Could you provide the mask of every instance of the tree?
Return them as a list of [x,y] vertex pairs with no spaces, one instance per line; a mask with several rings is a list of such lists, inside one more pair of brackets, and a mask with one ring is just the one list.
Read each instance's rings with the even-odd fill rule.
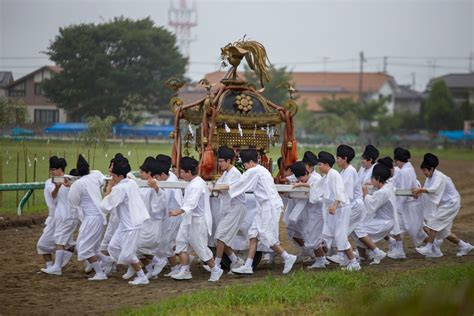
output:
[[[278,105],[283,105],[284,102],[289,99],[288,91],[284,87],[284,83],[290,83],[292,79],[291,73],[287,71],[287,67],[275,68],[272,64],[269,71],[271,79],[271,82],[265,84],[265,88],[262,94],[265,98]],[[244,76],[247,81],[257,87],[260,87],[260,82],[255,73],[245,64],[245,69]]]
[[27,111],[26,106],[23,101],[19,100],[19,101],[13,99],[1,97],[0,100],[0,129],[3,130],[7,125],[16,124],[25,124],[27,120]]
[[156,27],[150,17],[136,21],[120,17],[108,22],[96,25],[92,24],[81,24],[60,28],[59,33],[49,47],[47,53],[52,61],[63,68],[61,72],[45,82],[44,87],[47,96],[60,107],[65,109],[75,119],[96,115],[103,118],[109,115],[119,117],[127,99],[133,98],[138,103],[144,105],[146,110],[153,112],[158,110],[160,105],[167,105],[172,92],[164,87],[164,82],[171,77],[183,77],[187,60],[179,53],[174,35],[162,27]]
[[[112,116],[108,116],[104,119],[98,116],[94,116],[86,119],[88,126],[87,130],[81,134],[81,138],[85,148],[93,147],[92,167],[94,167],[95,159],[95,154],[98,144],[102,149],[107,150],[108,146],[107,139],[111,133],[113,125],[116,119]],[[87,158],[90,160],[90,157]]]
[[462,128],[462,118],[459,117],[459,111],[455,108],[455,104],[450,92],[445,82],[441,80],[435,82],[432,86],[427,99],[424,105],[424,119],[427,127],[431,130],[435,131],[445,129],[458,129]]

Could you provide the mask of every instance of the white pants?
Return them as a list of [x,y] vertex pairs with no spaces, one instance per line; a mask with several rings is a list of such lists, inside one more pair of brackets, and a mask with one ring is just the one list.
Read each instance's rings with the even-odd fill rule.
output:
[[80,261],[88,259],[99,254],[100,250],[100,243],[104,229],[104,220],[102,216],[85,216],[80,226],[76,247],[78,255],[78,260]]
[[348,230],[349,234],[353,232],[358,226],[362,221],[365,216],[364,211],[363,204],[362,200],[354,200],[351,204],[351,214],[349,222],[349,226]]
[[[393,220],[371,218],[366,221],[359,226],[354,232],[357,238],[361,238],[369,236],[372,240],[375,243],[379,241],[388,236],[393,228]],[[356,242],[358,247],[365,248],[367,247],[357,239]]]
[[190,251],[189,246],[193,249],[201,260],[201,261],[206,262],[213,258],[213,255],[211,251],[208,247],[208,229],[205,220],[204,216],[193,216],[190,224],[186,225],[182,223],[180,226],[176,240],[176,254]]
[[328,213],[329,205],[325,205],[322,212],[327,212],[326,217],[325,226],[323,229],[323,237],[328,247],[328,248],[335,247],[340,251],[346,250],[352,247],[351,246],[348,240],[349,230],[349,225],[351,214],[351,209],[350,205],[342,206],[337,208],[334,215]]
[[108,251],[110,255],[118,264],[129,265],[140,262],[136,254],[137,250],[137,241],[139,237],[140,233],[140,229],[127,230],[123,230],[119,227],[115,232],[108,246]]
[[290,239],[297,238],[304,239],[304,228],[307,221],[306,201],[301,201],[301,199],[297,199],[291,200],[290,198],[284,217],[288,236]]
[[323,215],[323,211],[322,207],[317,209],[313,209],[308,211],[308,215],[307,222],[305,228],[305,232],[304,237],[305,247],[313,249],[317,249],[321,247],[324,241],[323,236],[324,219]]
[[424,217],[422,203],[418,203],[418,201],[408,201],[397,207],[398,211],[398,215],[400,230],[403,233],[408,233],[414,245],[417,246],[421,245],[423,241],[427,236],[423,229],[424,221]]
[[222,241],[225,245],[229,246],[234,238],[237,234],[239,230],[241,224],[244,219],[246,212],[246,206],[243,204],[237,204],[236,206],[232,205],[232,209],[227,211],[223,216],[220,221],[215,231],[214,239]]
[[157,256],[162,257],[167,257],[165,258],[171,257],[175,255],[175,251],[177,235],[180,228],[180,225],[182,221],[182,216],[177,216],[173,217],[169,217],[164,220],[162,226],[162,235],[157,251]]
[[114,211],[110,213],[109,217],[109,221],[103,238],[100,246],[100,250],[103,251],[107,251],[108,247],[109,244],[118,226],[120,221],[117,215],[117,212]]
[[428,219],[426,226],[431,229],[437,231],[436,239],[443,239],[447,237],[451,234],[451,229],[454,219],[458,213],[460,208],[460,200],[455,200],[446,203],[440,204],[432,214],[432,217]]
[[55,223],[54,218],[48,216],[45,222],[46,225],[41,236],[40,237],[37,243],[37,250],[38,254],[42,255],[46,254],[50,254],[54,253],[56,249],[55,245],[56,245],[54,237],[55,229]]
[[55,231],[54,236],[55,244],[65,246],[71,246],[75,244],[73,240],[73,234],[76,229],[78,224],[78,220],[74,218],[67,219],[63,219],[55,218]]
[[253,221],[248,233],[249,235],[249,239],[253,238],[257,238],[263,245],[270,248],[271,247],[279,244],[279,222],[281,213],[281,209],[274,209],[269,201],[260,206],[257,206],[257,210]]
[[137,243],[137,254],[141,259],[144,255],[148,255],[152,256],[157,254],[158,247],[161,240],[162,234],[162,228],[163,220],[155,220],[149,219],[143,223],[139,236]]

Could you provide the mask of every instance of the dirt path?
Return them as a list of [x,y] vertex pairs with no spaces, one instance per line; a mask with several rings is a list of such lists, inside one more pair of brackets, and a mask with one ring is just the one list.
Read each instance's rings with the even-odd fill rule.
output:
[[[163,299],[202,289],[220,288],[233,284],[242,284],[251,283],[265,278],[269,274],[280,275],[282,264],[271,266],[259,266],[254,276],[244,277],[224,275],[221,282],[212,285],[207,281],[209,274],[195,264],[192,268],[193,280],[180,282],[161,277],[157,280],[153,280],[149,286],[137,287],[130,286],[119,277],[125,272],[123,268],[107,281],[95,283],[86,280],[86,275],[82,270],[82,265],[73,259],[71,263],[64,271],[61,277],[50,276],[38,273],[42,260],[36,253],[35,245],[42,231],[42,226],[37,224],[37,220],[25,221],[27,226],[16,226],[14,219],[9,219],[8,228],[0,229],[0,315],[25,314],[100,314],[128,307],[138,307],[149,303],[158,302]],[[441,167],[454,181],[462,196],[462,209],[455,222],[453,231],[467,241],[474,243],[474,162],[453,162]],[[402,270],[453,263],[474,263],[474,253],[462,258],[455,257],[457,248],[448,242],[443,245],[444,257],[436,260],[427,260],[416,253],[409,242],[407,249],[408,260],[402,261],[385,260],[378,266],[364,266],[363,269],[372,269],[376,270],[393,269]],[[283,244],[291,248],[287,240],[283,240]],[[296,269],[304,268],[303,264],[297,264]],[[307,273],[325,273],[320,271]],[[415,160],[415,167],[420,163]],[[282,231],[281,237],[286,236]],[[333,265],[330,269],[337,269]]]

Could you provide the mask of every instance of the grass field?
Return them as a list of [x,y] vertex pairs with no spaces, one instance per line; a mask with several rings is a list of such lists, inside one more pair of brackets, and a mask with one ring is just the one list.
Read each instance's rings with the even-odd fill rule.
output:
[[290,314],[307,315],[311,314],[338,315],[471,315],[474,311],[474,263],[461,265],[446,265],[433,268],[420,268],[408,271],[368,270],[358,273],[350,273],[339,270],[321,273],[311,273],[299,271],[287,277],[277,278],[270,276],[263,280],[250,285],[238,285],[221,288],[217,290],[204,290],[167,300],[138,309],[121,311],[122,315],[227,315],[235,314],[258,315]]
[[[139,166],[148,155],[155,156],[159,153],[171,154],[171,142],[150,144],[140,143],[110,143],[107,148],[85,148],[80,142],[68,141],[41,140],[19,141],[0,139],[0,161],[1,165],[0,178],[0,183],[6,183],[44,181],[48,178],[48,160],[51,155],[65,157],[68,162],[67,172],[74,167],[78,154],[82,153],[89,161],[92,168],[105,172],[111,158],[115,153],[120,152],[129,159],[133,170],[138,170]],[[467,149],[441,149],[433,151],[442,159],[455,160],[474,160],[474,151]],[[18,192],[18,199],[16,192],[2,192],[0,202],[0,214],[12,214],[16,213],[17,200],[21,198],[24,192]],[[36,213],[45,211],[45,206],[42,191],[37,190],[26,206],[25,213]],[[316,153],[321,150],[325,150],[335,153],[335,147],[318,147],[314,146],[308,147],[301,146],[298,151],[301,158],[305,150],[311,150]],[[429,150],[422,148],[411,148],[413,157],[421,157]],[[280,147],[273,147],[270,152],[270,156],[275,163],[280,154]],[[359,157],[364,148],[356,148],[358,154],[353,163],[357,168],[359,165]],[[392,148],[381,148],[381,156],[392,155]]]

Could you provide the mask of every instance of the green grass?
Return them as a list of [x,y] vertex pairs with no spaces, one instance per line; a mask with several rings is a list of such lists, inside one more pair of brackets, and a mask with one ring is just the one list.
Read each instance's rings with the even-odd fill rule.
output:
[[[15,141],[8,139],[0,139],[0,154],[2,171],[0,173],[0,183],[30,182],[37,181],[45,181],[48,176],[48,160],[51,155],[65,157],[68,162],[67,171],[74,167],[78,153],[82,153],[89,161],[93,168],[105,172],[111,158],[115,153],[120,152],[129,158],[133,170],[137,170],[145,158],[150,155],[155,156],[159,153],[171,154],[171,143],[149,144],[121,143],[112,143],[106,148],[96,148],[95,153],[93,148],[86,148],[79,142],[71,141],[41,140]],[[451,148],[432,151],[443,160],[474,160],[474,154],[472,150]],[[12,192],[1,192],[0,214],[15,214],[17,205],[17,192]],[[34,197],[30,199],[24,213],[42,213],[46,210],[42,191],[37,190]],[[300,158],[307,149],[316,152],[324,150],[334,153],[337,147],[302,147],[298,148]],[[428,150],[421,148],[411,148],[413,157],[421,158]],[[272,147],[269,155],[275,163],[280,154],[280,147]],[[360,157],[363,147],[356,148],[357,155],[353,162],[355,166],[359,165]],[[381,151],[381,156],[387,155],[392,156],[392,149],[384,148]],[[18,192],[19,200],[25,192]],[[36,173],[33,167],[36,156]]]
[[119,312],[120,315],[211,315],[250,314],[255,315],[290,314],[369,315],[437,315],[462,314],[456,312],[463,308],[466,315],[471,315],[474,311],[474,263],[459,265],[447,265],[428,269],[422,268],[406,271],[378,271],[366,269],[359,273],[350,273],[342,271],[333,271],[316,273],[299,271],[291,275],[277,278],[269,276],[264,280],[247,285],[235,285],[213,290],[204,290],[170,299],[138,309],[130,309]]

